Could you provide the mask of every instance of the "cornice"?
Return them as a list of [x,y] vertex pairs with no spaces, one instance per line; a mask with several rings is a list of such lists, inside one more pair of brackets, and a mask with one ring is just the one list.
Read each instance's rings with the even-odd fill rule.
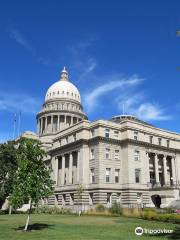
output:
[[158,151],[156,150],[162,151],[162,150],[167,152],[174,153],[172,154],[180,153],[180,149],[170,148],[149,143],[132,139],[125,139],[121,140],[109,138],[101,137],[102,136],[98,136],[90,139],[81,139],[74,142],[69,143],[65,145],[63,145],[57,148],[48,151],[51,153],[56,152],[54,151],[65,150],[66,148],[70,148],[76,146],[76,145],[89,144],[100,142],[109,143],[113,143],[118,144],[122,146],[128,145],[129,144],[137,146],[142,146],[146,148],[150,148],[152,152],[153,151]]

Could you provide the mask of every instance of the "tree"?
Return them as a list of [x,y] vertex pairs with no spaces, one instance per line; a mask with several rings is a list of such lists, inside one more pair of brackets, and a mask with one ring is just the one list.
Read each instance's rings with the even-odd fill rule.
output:
[[29,209],[27,218],[24,230],[27,231],[29,223],[31,210],[32,210],[32,205],[37,205],[40,200],[47,197],[52,194],[53,190],[53,186],[54,182],[51,179],[50,174],[50,170],[48,170],[43,160],[45,155],[45,151],[41,147],[40,141],[35,140],[22,138],[18,145],[17,152],[18,168],[15,174],[13,184],[13,190],[10,199],[12,206],[15,208],[22,206],[22,204],[29,202]]
[[79,205],[80,208],[81,205],[81,210],[79,209],[79,217],[81,215],[82,207],[82,195],[84,191],[84,189],[82,185],[80,183],[77,188],[77,193]]
[[12,193],[12,190],[14,175],[17,169],[17,162],[16,151],[15,147],[14,142],[10,141],[9,142],[2,144],[0,144],[0,207],[1,209],[2,205],[7,197]]

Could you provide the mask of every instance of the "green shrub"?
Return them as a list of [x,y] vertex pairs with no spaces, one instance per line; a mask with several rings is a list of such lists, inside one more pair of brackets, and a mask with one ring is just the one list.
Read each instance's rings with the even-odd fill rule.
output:
[[53,214],[71,214],[71,210],[66,208],[61,208],[57,206],[50,206],[44,205],[42,206],[41,206],[35,209],[35,213],[42,214],[40,213]]
[[104,212],[106,210],[105,206],[101,204],[97,204],[95,208],[96,211],[99,212]]
[[120,204],[116,202],[114,202],[111,207],[110,209],[109,207],[109,210],[111,214],[115,214],[119,215],[122,214],[122,208]]

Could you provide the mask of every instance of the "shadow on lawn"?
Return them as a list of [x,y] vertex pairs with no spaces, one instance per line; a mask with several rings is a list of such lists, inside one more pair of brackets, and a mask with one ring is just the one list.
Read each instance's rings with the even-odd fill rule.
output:
[[[41,230],[47,228],[49,228],[55,225],[46,224],[38,223],[33,223],[35,224],[30,224],[28,227],[28,231],[37,230]],[[14,230],[19,231],[24,231],[24,227],[26,226],[21,226],[17,228],[14,228]]]

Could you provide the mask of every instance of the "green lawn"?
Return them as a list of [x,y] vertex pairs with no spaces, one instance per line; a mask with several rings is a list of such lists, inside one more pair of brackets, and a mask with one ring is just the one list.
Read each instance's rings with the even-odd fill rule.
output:
[[[27,240],[31,239],[42,240],[105,240],[118,240],[149,239],[153,240],[164,239],[180,239],[180,235],[177,234],[180,232],[180,226],[174,224],[170,224],[152,221],[121,217],[103,217],[85,216],[77,217],[79,216],[59,215],[44,215],[46,214],[37,215],[33,214],[31,220],[31,224],[36,224],[36,227],[42,229],[38,229],[27,232],[17,231],[17,228],[22,227],[25,222],[26,215],[0,215],[0,240]],[[136,226],[140,226],[144,228],[155,229],[163,228],[170,229],[175,229],[175,233],[168,237],[164,235],[162,236],[148,236],[150,235],[136,236],[134,230]]]

